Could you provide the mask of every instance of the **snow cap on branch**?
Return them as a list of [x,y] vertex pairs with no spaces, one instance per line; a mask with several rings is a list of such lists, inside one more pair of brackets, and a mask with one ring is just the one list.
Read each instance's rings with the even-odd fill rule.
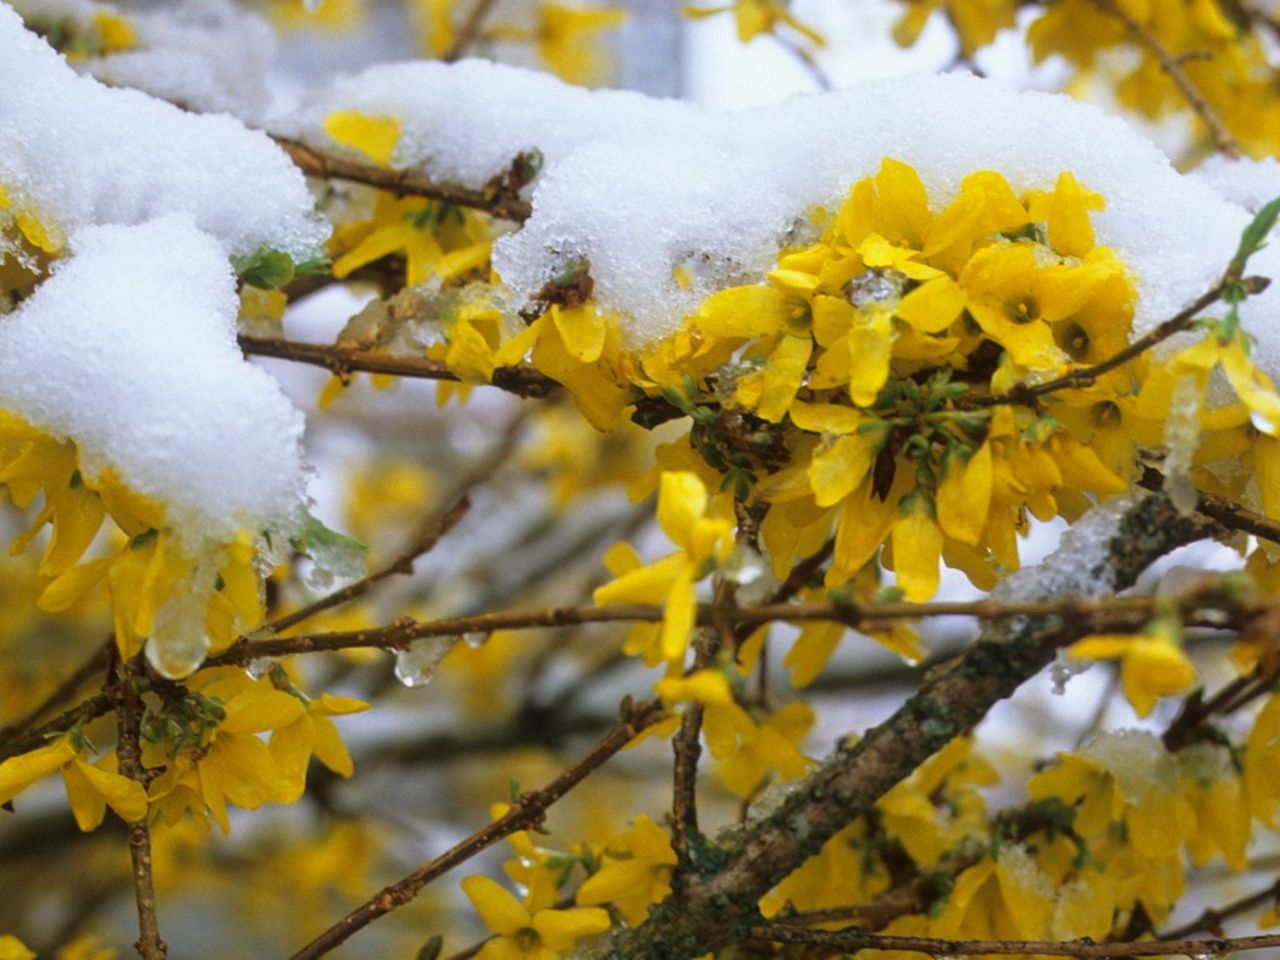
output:
[[228,543],[241,528],[254,532],[292,519],[300,509],[305,486],[300,445],[304,421],[268,373],[245,362],[235,340],[236,280],[219,244],[181,214],[134,227],[85,228],[74,237],[73,251],[25,303],[0,323],[0,406],[58,437],[77,441],[82,465],[90,478],[110,467],[128,488],[165,505],[167,522],[195,554],[206,541]]
[[313,96],[289,130],[323,149],[339,149],[324,131],[324,119],[339,110],[395,119],[401,130],[390,165],[476,188],[503,172],[518,154],[537,147],[547,162],[532,188],[533,214],[521,229],[496,242],[494,265],[519,298],[527,298],[574,261],[589,260],[598,303],[625,318],[624,331],[634,344],[667,335],[707,294],[728,284],[761,281],[781,245],[804,242],[814,208],[835,209],[855,181],[874,172],[887,155],[917,168],[937,209],[954,198],[964,177],[977,170],[999,170],[1017,191],[1051,188],[1063,170],[1106,199],[1107,209],[1094,217],[1098,243],[1113,247],[1133,271],[1140,296],[1134,330],[1140,334],[1204,291],[1233,254],[1249,214],[1200,179],[1180,175],[1156,147],[1115,117],[1062,95],[1011,92],[967,75],[922,76],[866,82],[835,93],[791,99],[781,105],[726,114],[614,91],[587,92],[517,68],[469,62],[451,66],[424,63],[379,66],[333,83]]
[[301,174],[264,134],[249,130],[230,116],[190,114],[133,90],[111,89],[90,78],[78,76],[44,40],[26,30],[13,9],[0,4],[0,89],[0,182],[11,201],[68,236],[87,224],[136,224],[166,213],[185,212],[200,229],[216,237],[226,254],[247,255],[266,245],[302,261],[319,253],[328,230],[314,214],[314,203]]

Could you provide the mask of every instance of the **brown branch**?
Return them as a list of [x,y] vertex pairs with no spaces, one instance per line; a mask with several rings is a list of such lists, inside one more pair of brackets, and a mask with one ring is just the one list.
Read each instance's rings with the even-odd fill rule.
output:
[[1155,939],[1162,941],[1176,941],[1203,930],[1219,936],[1226,920],[1270,903],[1275,903],[1280,896],[1280,879],[1267,887],[1217,908],[1207,908],[1193,921],[1159,935]]
[[69,699],[85,684],[107,668],[115,642],[114,637],[110,637],[90,658],[83,663],[37,706],[28,713],[26,717],[0,729],[0,744],[21,733],[52,708]]
[[277,136],[272,138],[305,175],[318,178],[347,180],[364,184],[388,191],[398,196],[417,196],[481,211],[496,217],[521,222],[528,219],[532,212],[530,203],[506,191],[475,190],[454,184],[439,183],[412,171],[397,171],[373,165],[355,162],[331,155],[295,140]]
[[6,740],[0,741],[0,761],[38,748],[46,744],[52,735],[63,733],[82,721],[86,722],[105,715],[113,710],[115,705],[111,698],[104,694],[90,698],[40,726]]
[[[1245,508],[1237,503],[1203,491],[1197,491],[1199,499],[1196,508],[1199,513],[1213,520],[1226,529],[1244,532],[1275,543],[1280,543],[1280,522]],[[1154,468],[1147,467],[1138,482],[1140,486],[1152,491],[1164,489],[1164,475]]]
[[[244,355],[270,357],[326,368],[335,375],[344,378],[355,372],[388,374],[409,378],[463,382],[460,377],[443,363],[423,357],[396,356],[378,351],[342,347],[337,345],[302,342],[242,335],[237,338]],[[555,391],[560,384],[531,367],[504,367],[494,370],[492,385],[521,397],[530,398],[543,398]]]
[[297,610],[278,618],[265,626],[263,630],[270,633],[281,632],[323,611],[350,601],[366,593],[380,581],[396,574],[412,575],[415,561],[433,549],[437,542],[464,517],[472,505],[465,494],[458,499],[439,517],[425,528],[401,554],[385,567],[372,573]]
[[1149,28],[1132,17],[1113,0],[1093,0],[1094,4],[1105,14],[1119,21],[1129,33],[1157,59],[1164,72],[1168,75],[1192,109],[1207,127],[1218,151],[1230,158],[1237,159],[1241,156],[1239,144],[1215,110],[1185,72],[1181,59],[1169,51]]
[[540,790],[523,794],[505,814],[395,883],[383,889],[294,954],[290,960],[315,960],[339,946],[355,933],[380,917],[415,898],[427,884],[487,848],[515,832],[538,826],[543,820],[546,810],[644,730],[663,716],[662,706],[654,700],[635,707],[627,718],[617,725],[586,754]]
[[[1053,617],[1120,631],[1126,625],[1145,623],[1155,604],[1150,597],[1116,597],[1093,599],[1065,596],[1054,599],[1014,602],[991,600],[921,603],[900,602],[772,604],[753,607],[699,606],[695,624],[706,627],[723,622],[754,626],[772,622],[835,621],[855,629],[867,629],[871,624],[940,616],[970,616],[989,621],[1021,617]],[[561,607],[488,613],[423,622],[405,618],[385,627],[313,634],[243,643],[207,660],[205,666],[242,664],[256,658],[367,647],[396,650],[422,638],[603,623],[661,622],[664,609],[655,605],[622,605]]]
[[447,63],[452,63],[462,58],[470,46],[480,35],[484,22],[496,5],[496,0],[476,0],[450,46],[440,58]]
[[[128,841],[132,865],[132,876],[140,934],[135,946],[143,960],[166,960],[167,946],[160,936],[156,911],[156,899],[152,874],[151,840],[146,816],[139,820],[127,823]],[[115,695],[117,708],[119,737],[117,752],[120,773],[145,786],[146,780],[141,759],[140,729],[143,709],[136,682],[145,670],[140,656],[119,665]]]
[[1232,953],[1280,946],[1280,934],[1224,939],[1212,939],[1098,943],[1088,939],[1067,941],[995,940],[952,940],[937,938],[869,934],[856,928],[838,931],[825,931],[774,923],[754,926],[746,938],[755,941],[820,945],[842,952],[851,952],[865,949],[919,952],[934,957],[984,954],[1007,955],[1039,954],[1073,957],[1082,960],[1099,960],[1176,955],[1189,957],[1222,956]]

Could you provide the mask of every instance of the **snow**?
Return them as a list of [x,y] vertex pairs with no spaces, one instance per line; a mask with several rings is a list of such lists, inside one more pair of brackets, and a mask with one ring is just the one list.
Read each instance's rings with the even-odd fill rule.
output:
[[[1199,178],[1180,175],[1159,150],[1116,118],[1064,95],[1011,92],[977,78],[952,74],[867,81],[835,93],[795,97],[779,105],[729,113],[614,91],[586,92],[539,74],[487,63],[381,65],[318,90],[284,128],[327,150],[340,149],[323,133],[323,119],[337,109],[398,118],[403,131],[391,165],[476,188],[507,168],[518,153],[537,147],[547,163],[532,187],[533,217],[495,245],[494,265],[520,301],[531,296],[571,260],[589,259],[599,304],[624,318],[624,331],[632,345],[661,338],[708,292],[731,283],[759,281],[810,209],[838,205],[854,181],[874,172],[886,155],[916,166],[937,209],[955,195],[964,176],[982,168],[1002,171],[1017,191],[1050,188],[1065,169],[1109,204],[1094,220],[1098,242],[1113,247],[1131,268],[1140,294],[1135,325],[1139,333],[1171,315],[1211,284],[1233,252],[1250,215]],[[693,265],[694,289],[681,291],[672,272]]]
[[136,42],[136,48],[77,61],[74,66],[110,85],[135,88],[191,109],[203,112],[228,112],[249,121],[263,114],[269,103],[267,79],[277,48],[273,31],[264,19],[240,10],[229,0],[187,0],[150,11],[123,12],[113,4],[85,0],[8,0],[27,23],[71,22],[83,29],[92,24],[95,15],[104,13],[121,17],[130,26]]
[[207,542],[228,543],[241,528],[254,532],[285,523],[301,508],[304,486],[300,444],[304,421],[268,374],[245,362],[235,342],[236,282],[221,246],[185,216],[177,214],[134,227],[109,226],[83,229],[74,238],[72,251],[27,301],[0,322],[0,407],[57,436],[77,441],[85,474],[91,479],[110,467],[129,488],[165,504],[170,526],[196,555]]
[[227,112],[253,123],[269,108],[268,78],[276,51],[275,35],[265,20],[238,9],[230,0],[192,0],[148,13],[132,14],[129,19],[138,40],[138,50],[121,52],[87,62],[86,71],[112,86],[132,87],[201,112]]
[[1112,566],[1109,562],[1112,543],[1123,519],[1147,494],[1141,493],[1116,497],[1094,507],[1063,533],[1057,549],[1037,566],[1025,566],[1009,575],[996,586],[991,594],[993,599],[1008,602],[1027,602],[1070,596],[1085,598],[1099,597],[1113,592],[1116,586],[1110,575]]
[[1280,163],[1270,157],[1255,160],[1246,158],[1233,159],[1220,155],[1215,155],[1209,158],[1194,171],[1192,176],[1204,182],[1225,199],[1243,207],[1251,212],[1255,212],[1268,202],[1280,197]]
[[186,212],[199,228],[217,238],[226,254],[250,254],[264,244],[303,260],[318,253],[328,230],[317,217],[304,178],[270,139],[226,115],[193,115],[136,91],[107,88],[94,79],[78,76],[43,40],[26,31],[14,10],[0,3],[0,90],[0,182],[16,205],[30,207],[43,221],[51,220],[67,236],[86,224],[137,224],[169,212]]

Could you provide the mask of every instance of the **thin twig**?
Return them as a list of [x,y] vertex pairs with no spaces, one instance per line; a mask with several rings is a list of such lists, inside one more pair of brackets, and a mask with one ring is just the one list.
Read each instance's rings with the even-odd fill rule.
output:
[[[422,357],[395,356],[383,352],[344,347],[332,344],[311,343],[242,335],[237,338],[244,355],[270,357],[322,367],[339,377],[347,377],[354,372],[388,374],[409,378],[463,382],[461,378],[442,362]],[[521,397],[540,398],[548,396],[561,385],[532,367],[504,367],[494,370],[492,385]]]
[[[1147,596],[1092,599],[1071,597],[1023,602],[991,600],[920,603],[899,602],[774,604],[751,607],[699,606],[695,623],[702,627],[724,622],[755,626],[776,621],[834,621],[864,631],[870,624],[939,616],[971,616],[988,621],[1023,616],[1060,618],[1119,629],[1126,624],[1146,622],[1155,602]],[[338,631],[243,643],[207,660],[206,666],[241,664],[260,657],[277,657],[293,654],[361,648],[399,649],[422,638],[603,623],[662,621],[664,609],[653,605],[619,605],[613,606],[573,606],[499,612],[421,622],[406,617],[388,626],[352,631]],[[1205,603],[1204,609],[1217,609],[1213,603]]]
[[1096,6],[1105,14],[1119,21],[1132,36],[1158,60],[1163,70],[1177,87],[1188,104],[1207,127],[1218,151],[1232,159],[1239,159],[1241,152],[1238,143],[1214,108],[1209,104],[1202,93],[1185,72],[1181,58],[1169,51],[1149,28],[1129,15],[1115,0],[1093,0]]
[[755,926],[750,930],[748,938],[757,941],[828,946],[843,952],[867,949],[917,952],[936,957],[983,954],[1012,955],[1040,954],[1073,957],[1082,960],[1098,960],[1176,955],[1189,957],[1220,956],[1233,952],[1254,950],[1280,946],[1280,934],[1226,939],[1211,939],[1097,943],[1089,939],[1068,941],[999,940],[953,940],[937,938],[869,934],[859,929],[828,931],[772,923]]
[[380,917],[415,898],[428,883],[513,833],[540,825],[546,810],[644,730],[663,716],[662,705],[654,700],[635,707],[627,718],[616,726],[585,755],[539,791],[524,794],[511,806],[508,812],[395,883],[383,889],[294,954],[290,960],[315,960],[339,946],[355,933]]
[[44,745],[51,737],[69,730],[78,723],[95,719],[111,712],[115,705],[111,698],[102,693],[86,700],[40,726],[0,742],[0,761],[35,749]]
[[1202,311],[1222,298],[1229,285],[1236,282],[1243,282],[1253,293],[1265,288],[1266,281],[1261,278],[1251,277],[1241,281],[1237,269],[1229,268],[1208,290],[1186,307],[1107,359],[1092,365],[1073,370],[1057,378],[1036,384],[1031,384],[1024,381],[1013,385],[1007,393],[996,396],[976,398],[970,402],[972,406],[988,406],[1002,404],[1032,405],[1041,397],[1068,388],[1081,388],[1093,385],[1099,377],[1119,367],[1173,336],[1190,329]]
[[481,211],[496,217],[521,222],[528,219],[532,211],[529,202],[503,191],[474,190],[454,184],[438,183],[412,171],[398,171],[348,160],[331,155],[295,140],[282,137],[272,137],[275,142],[304,174],[312,177],[344,180],[361,183],[391,192],[398,196],[418,196]]
[[1207,908],[1193,921],[1159,935],[1155,939],[1165,941],[1177,941],[1199,931],[1206,931],[1219,936],[1226,920],[1264,905],[1276,902],[1280,895],[1280,879],[1267,887],[1252,894],[1247,895],[1218,908]]
[[109,637],[105,643],[101,646],[36,707],[29,712],[26,717],[0,729],[0,743],[15,736],[28,728],[52,708],[71,698],[76,692],[90,680],[105,670],[108,664],[111,651],[115,643],[114,637]]
[[412,575],[415,561],[433,549],[437,542],[465,516],[471,505],[469,498],[464,494],[451,505],[445,512],[429,525],[388,565],[295,611],[280,617],[265,626],[263,630],[269,633],[281,632],[323,611],[350,601],[366,593],[382,580],[396,574]]
[[[1280,543],[1280,522],[1245,508],[1236,502],[1219,497],[1213,494],[1198,490],[1197,512],[1212,519],[1225,528],[1250,534],[1274,543]],[[1164,475],[1152,467],[1146,467],[1137,484],[1153,492],[1163,489],[1165,480]]]
[[[135,947],[143,960],[166,960],[167,946],[160,936],[156,911],[156,900],[152,872],[151,840],[146,816],[138,820],[127,823],[128,841],[132,864],[132,877],[139,924],[140,935]],[[140,656],[119,665],[116,690],[119,738],[117,752],[120,773],[145,786],[146,781],[141,759],[140,729],[143,709],[136,682],[145,669]]]
[[476,0],[450,46],[444,53],[440,59],[447,63],[453,63],[460,59],[480,35],[483,24],[496,5],[496,0]]

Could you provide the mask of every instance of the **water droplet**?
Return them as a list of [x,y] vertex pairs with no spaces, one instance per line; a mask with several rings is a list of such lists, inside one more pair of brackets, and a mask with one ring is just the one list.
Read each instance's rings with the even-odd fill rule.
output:
[[366,552],[341,542],[327,544],[314,544],[307,547],[312,562],[303,579],[309,589],[316,592],[325,592],[342,588],[366,575]]
[[426,686],[433,679],[437,666],[459,638],[455,636],[428,637],[414,642],[407,648],[396,652],[395,676],[404,685],[410,687]]
[[902,273],[877,269],[871,269],[850,280],[846,287],[846,293],[849,300],[854,306],[863,306],[873,303],[895,303],[901,298],[906,278]]
[[1052,692],[1057,696],[1065,695],[1067,683],[1075,676],[1086,671],[1092,665],[1092,661],[1088,661],[1069,659],[1061,656],[1051,665]]
[[251,659],[245,666],[246,672],[255,680],[260,679],[270,673],[276,662],[273,658],[266,657]]
[[156,612],[151,636],[146,646],[147,661],[163,676],[170,679],[184,678],[200,666],[211,644],[206,632],[202,597],[193,590],[190,595],[170,599]]
[[489,632],[475,631],[463,634],[462,639],[470,649],[478,649],[483,646],[488,640],[490,636]]
[[1167,451],[1163,466],[1165,475],[1164,490],[1179,513],[1187,517],[1194,512],[1198,502],[1198,495],[1190,476],[1193,458],[1200,441],[1200,410],[1201,398],[1199,385],[1194,377],[1186,376],[1177,381],[1171,395],[1169,413],[1165,426],[1164,439]]
[[744,544],[736,544],[720,569],[726,578],[738,587],[737,598],[740,603],[752,604],[763,601],[776,585],[765,558],[756,550]]

